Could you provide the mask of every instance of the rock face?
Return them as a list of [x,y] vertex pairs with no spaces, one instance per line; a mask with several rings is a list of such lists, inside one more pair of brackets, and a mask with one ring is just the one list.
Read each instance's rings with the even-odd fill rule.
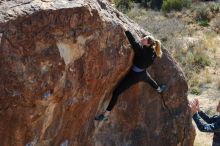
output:
[[111,98],[111,94],[116,85],[127,72],[132,64],[133,52],[124,34],[121,24],[126,25],[135,34],[147,33],[137,25],[112,7],[107,1],[87,0],[17,0],[13,1],[0,1],[0,11],[0,87],[0,146],[7,146],[128,146],[192,146],[194,136],[190,113],[187,107],[187,84],[181,70],[165,49],[163,58],[157,60],[149,70],[150,74],[160,83],[166,83],[170,89],[162,95],[158,94],[147,84],[141,82],[133,86],[122,94],[111,114],[109,121],[102,123],[94,122],[94,116],[104,110]]

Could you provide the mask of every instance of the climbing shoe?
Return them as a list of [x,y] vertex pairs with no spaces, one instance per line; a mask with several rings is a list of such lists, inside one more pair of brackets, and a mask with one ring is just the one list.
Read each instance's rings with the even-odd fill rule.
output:
[[108,120],[108,116],[103,115],[105,114],[101,114],[97,116],[96,115],[95,120],[100,121],[107,121]]
[[165,85],[160,85],[158,89],[157,88],[158,93],[161,93],[167,90],[167,86]]

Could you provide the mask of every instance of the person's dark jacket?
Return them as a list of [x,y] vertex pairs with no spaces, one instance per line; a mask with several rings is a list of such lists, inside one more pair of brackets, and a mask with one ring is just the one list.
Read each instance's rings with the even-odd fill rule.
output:
[[135,54],[134,53],[134,58],[133,63],[134,65],[141,69],[145,69],[151,65],[154,61],[156,57],[156,53],[153,47],[152,46],[146,47],[148,46],[142,46],[137,42],[133,36],[130,31],[125,31],[125,33],[133,49]]
[[[214,133],[213,142],[215,143],[219,143],[220,145],[220,116],[216,116],[210,117],[208,115],[201,111],[199,111],[199,112],[193,115],[193,118],[199,130],[203,132],[210,132]],[[202,122],[202,118],[203,120],[207,123]]]

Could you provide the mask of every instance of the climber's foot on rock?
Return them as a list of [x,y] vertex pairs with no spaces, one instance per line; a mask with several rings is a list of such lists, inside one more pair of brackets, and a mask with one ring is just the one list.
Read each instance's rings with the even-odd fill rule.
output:
[[164,85],[160,85],[157,90],[158,93],[162,93],[168,89],[168,87],[167,86],[163,84]]
[[107,121],[108,120],[108,116],[105,115],[105,114],[101,114],[95,117],[96,122],[97,121]]

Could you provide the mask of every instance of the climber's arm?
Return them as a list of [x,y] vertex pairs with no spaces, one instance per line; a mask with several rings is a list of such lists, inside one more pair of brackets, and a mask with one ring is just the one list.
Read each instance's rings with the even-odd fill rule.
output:
[[133,49],[135,53],[138,52],[139,48],[141,47],[139,43],[137,42],[136,41],[134,37],[133,36],[130,31],[125,31],[125,33]]
[[199,111],[198,113],[201,118],[206,122],[210,124],[216,122],[218,118],[218,116],[214,116],[210,117],[205,113],[203,111]]
[[208,124],[203,123],[198,113],[197,113],[193,115],[193,118],[199,130],[203,132],[220,132],[220,121],[214,122],[216,123]]

